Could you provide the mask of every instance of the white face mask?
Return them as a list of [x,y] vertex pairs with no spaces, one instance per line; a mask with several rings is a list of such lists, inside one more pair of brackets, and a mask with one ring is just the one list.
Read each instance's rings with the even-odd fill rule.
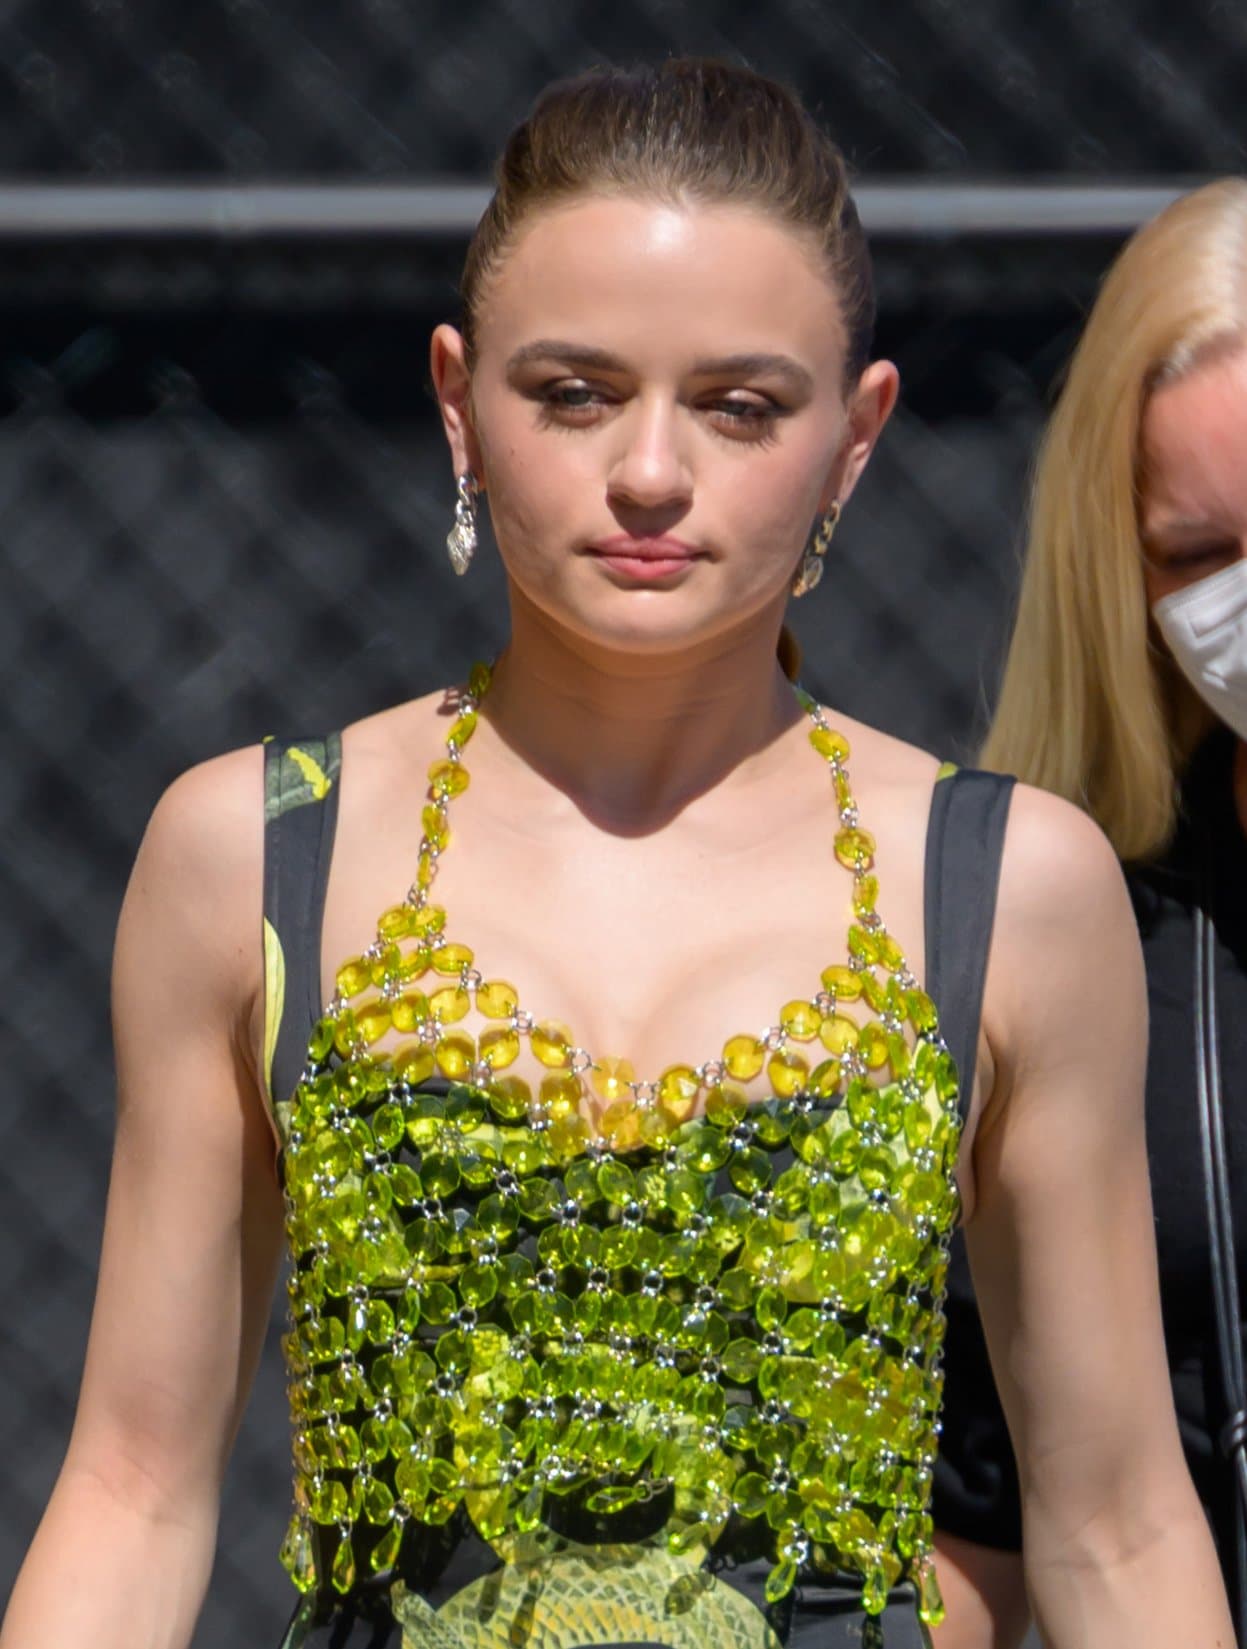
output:
[[1240,738],[1247,739],[1247,559],[1240,559],[1222,570],[1160,599],[1151,610],[1176,662],[1201,698]]

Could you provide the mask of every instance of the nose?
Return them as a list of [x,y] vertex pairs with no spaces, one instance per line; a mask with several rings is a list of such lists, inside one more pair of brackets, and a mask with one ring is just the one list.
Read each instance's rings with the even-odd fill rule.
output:
[[656,396],[637,399],[617,425],[621,443],[607,478],[607,495],[611,504],[647,509],[685,507],[692,499],[692,477],[682,445],[678,407],[668,399]]

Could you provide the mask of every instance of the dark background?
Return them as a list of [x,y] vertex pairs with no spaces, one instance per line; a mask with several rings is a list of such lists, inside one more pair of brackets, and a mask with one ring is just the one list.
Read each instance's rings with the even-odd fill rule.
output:
[[[6,1594],[61,1460],[80,1372],[105,1191],[112,1109],[106,982],[111,930],[143,822],[164,784],[189,763],[273,731],[319,730],[455,678],[502,636],[502,586],[489,552],[460,583],[444,563],[453,483],[426,389],[426,335],[453,314],[462,235],[454,232],[252,234],[55,231],[14,225],[12,184],[485,181],[500,141],[544,81],[595,62],[697,50],[745,60],[794,81],[871,184],[1006,183],[1022,204],[1037,181],[1173,186],[1246,167],[1247,7],[1238,0],[899,0],[887,5],[829,0],[634,0],[628,7],[535,0],[201,0],[181,8],[146,0],[11,0],[0,15],[0,894],[0,1068],[6,1075],[0,1112],[0,1592]],[[1107,210],[1082,227],[1023,233],[1024,211],[971,233],[897,229],[877,238],[881,347],[901,365],[905,399],[837,537],[824,586],[794,610],[810,687],[843,709],[954,757],[971,750],[996,676],[1014,585],[1027,468],[1052,385],[1123,228]],[[292,1595],[276,1562],[289,1479],[275,1329],[230,1473],[216,1574],[195,1644],[276,1643]]]

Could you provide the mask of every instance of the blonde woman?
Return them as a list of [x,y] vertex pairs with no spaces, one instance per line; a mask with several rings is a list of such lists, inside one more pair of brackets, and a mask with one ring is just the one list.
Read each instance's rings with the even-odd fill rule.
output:
[[[983,765],[1014,773],[1087,809],[1126,863],[1148,974],[1151,1024],[1147,1118],[1168,1358],[1185,1451],[1241,1613],[1245,1605],[1241,1518],[1242,1445],[1241,1333],[1225,1288],[1247,1256],[1247,535],[1247,179],[1224,179],[1180,199],[1134,237],[1109,273],[1078,348],[1038,459],[1028,555],[1014,636]],[[1025,1583],[1037,1580],[1021,1539],[1040,1510],[1025,1469],[1019,1484],[962,1260],[950,1296],[947,1409],[935,1501],[948,1619],[936,1638],[941,1649],[981,1649],[1017,1643],[1026,1627]],[[1012,1347],[988,1328],[992,1367],[1010,1412],[1021,1374]],[[1219,1075],[1226,1151],[1219,1153],[1209,1095]],[[1218,1164],[1226,1163],[1229,1230],[1217,1208]],[[1214,1284],[1232,1332],[1219,1334]],[[1197,1038],[1197,999],[1210,1040]]]

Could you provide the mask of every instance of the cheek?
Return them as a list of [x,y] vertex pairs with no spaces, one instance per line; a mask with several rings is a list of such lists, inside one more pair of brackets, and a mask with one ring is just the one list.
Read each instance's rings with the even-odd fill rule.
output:
[[1153,566],[1145,561],[1143,565],[1143,582],[1145,599],[1149,609],[1160,599],[1169,592],[1173,586],[1171,581]]
[[566,524],[569,501],[585,494],[585,477],[576,471],[571,453],[560,452],[556,433],[537,429],[530,409],[503,406],[494,416],[483,415],[478,428],[488,494],[489,509],[497,536],[509,548],[538,547],[544,537],[550,537],[560,522]]

